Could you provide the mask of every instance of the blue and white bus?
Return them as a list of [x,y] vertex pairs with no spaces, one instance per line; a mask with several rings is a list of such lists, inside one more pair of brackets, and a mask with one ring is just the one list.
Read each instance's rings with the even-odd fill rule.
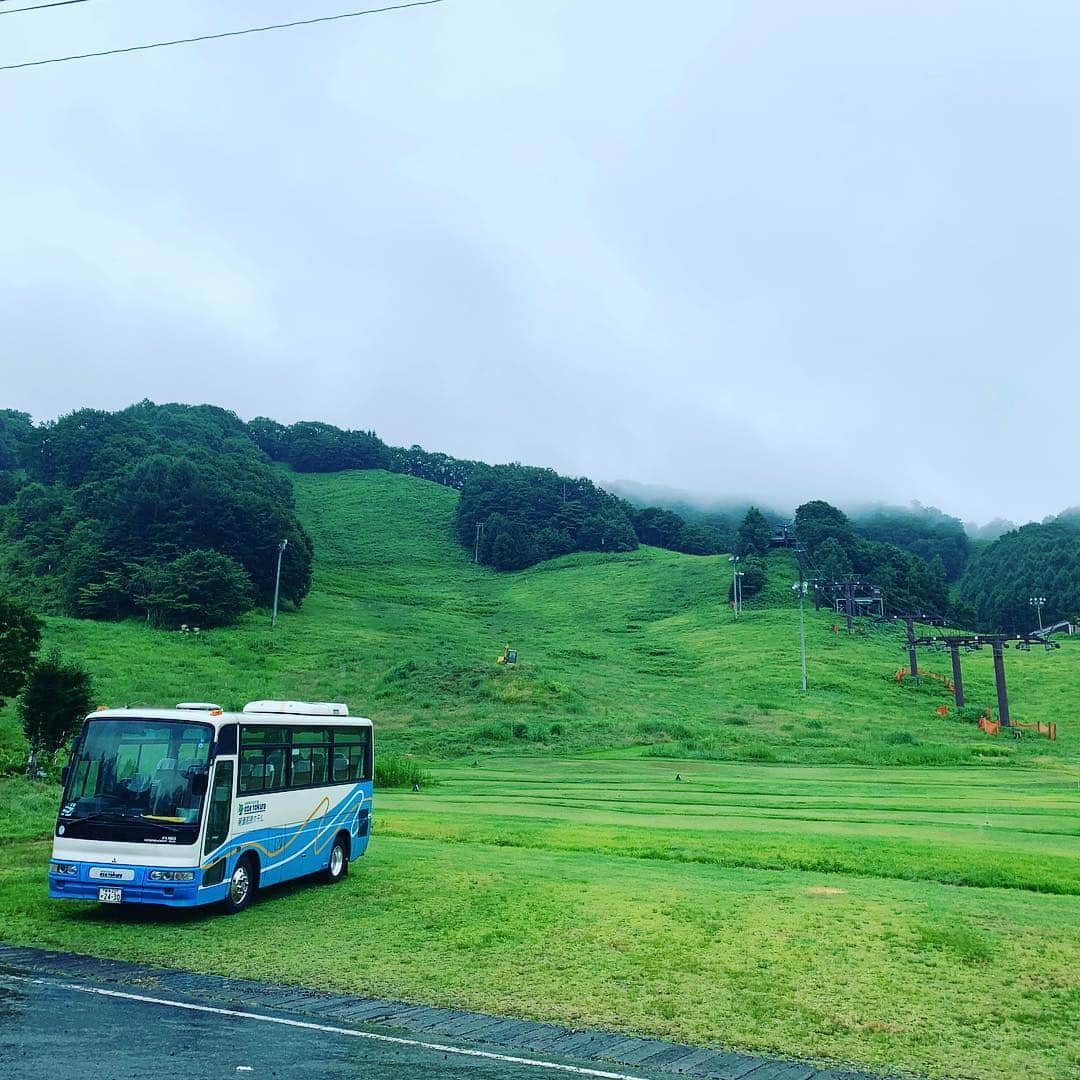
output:
[[332,883],[346,876],[350,860],[363,854],[369,841],[373,788],[373,729],[370,719],[350,717],[344,704],[257,700],[245,706],[242,713],[227,713],[210,703],[182,703],[175,709],[100,709],[88,717],[74,744],[56,828],[49,875],[50,897],[116,903],[142,903],[189,906],[221,902],[227,911],[238,912],[248,905],[259,888],[316,872]]

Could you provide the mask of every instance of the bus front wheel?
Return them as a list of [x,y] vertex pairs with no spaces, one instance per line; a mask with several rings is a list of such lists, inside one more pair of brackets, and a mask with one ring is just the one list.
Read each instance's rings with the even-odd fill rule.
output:
[[329,855],[328,864],[324,872],[324,880],[328,883],[336,883],[347,875],[349,863],[348,842],[344,834],[339,834],[335,839]]
[[245,855],[238,861],[230,879],[224,903],[225,911],[230,914],[238,913],[246,908],[252,901],[258,888],[258,868],[253,856]]

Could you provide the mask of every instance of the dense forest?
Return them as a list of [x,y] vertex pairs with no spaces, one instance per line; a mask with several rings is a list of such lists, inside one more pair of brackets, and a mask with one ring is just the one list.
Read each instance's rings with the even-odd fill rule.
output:
[[97,619],[138,615],[160,625],[227,623],[256,602],[267,602],[273,593],[278,543],[288,540],[282,568],[281,595],[299,605],[311,585],[312,545],[295,514],[290,479],[271,467],[235,414],[211,406],[157,405],[145,402],[115,413],[84,409],[35,428],[24,413],[0,412],[0,487],[5,503],[0,509],[0,585],[41,609]]
[[866,538],[860,535],[845,513],[825,502],[817,500],[803,504],[796,510],[795,527],[800,543],[805,548],[804,567],[809,577],[833,599],[834,583],[853,576],[879,589],[889,612],[895,614],[918,613],[946,618],[950,608],[945,568],[940,555],[935,554],[930,561],[895,544]]
[[959,591],[961,602],[969,606],[981,630],[1009,633],[1027,632],[1037,627],[1039,615],[1028,601],[1035,596],[1046,598],[1041,617],[1046,626],[1063,620],[1080,621],[1080,515],[1068,511],[1045,524],[1029,524],[1001,536],[974,558],[960,583]]
[[587,480],[563,478],[552,470],[515,465],[477,467],[462,489],[454,521],[459,541],[470,547],[478,543],[479,561],[505,571],[525,568],[547,558],[576,551],[626,552],[637,547],[638,539],[625,504]]
[[333,472],[351,469],[382,469],[414,476],[460,490],[464,487],[472,472],[481,463],[430,452],[417,445],[404,448],[388,446],[372,431],[340,429],[330,424],[306,421],[287,426],[265,417],[258,417],[247,424],[248,433],[271,460],[286,464],[299,472]]
[[852,516],[852,523],[857,535],[871,541],[895,545],[931,563],[935,558],[940,558],[948,582],[956,582],[965,570],[971,549],[971,544],[962,522],[935,509],[916,504],[909,508],[879,507]]

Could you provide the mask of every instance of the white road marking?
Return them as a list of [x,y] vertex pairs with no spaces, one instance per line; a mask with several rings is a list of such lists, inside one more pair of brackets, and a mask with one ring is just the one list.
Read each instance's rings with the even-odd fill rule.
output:
[[277,1024],[283,1026],[351,1037],[457,1055],[611,1080],[645,1080],[637,1076],[480,1050],[463,1048],[321,1024],[271,1016],[244,1011],[196,1004],[95,987],[20,976],[6,975],[7,978],[60,989],[181,1009],[190,1011]]

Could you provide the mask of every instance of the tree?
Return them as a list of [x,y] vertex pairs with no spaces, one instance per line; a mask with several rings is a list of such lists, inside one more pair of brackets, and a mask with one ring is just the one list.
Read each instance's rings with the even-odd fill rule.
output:
[[33,436],[33,424],[29,414],[9,409],[0,409],[0,471],[17,469],[21,464],[22,448],[30,442]]
[[811,554],[815,553],[820,544],[830,537],[835,539],[849,555],[856,541],[850,522],[845,514],[837,508],[821,500],[814,500],[797,507],[795,519],[795,529],[798,540]]
[[[767,565],[764,557],[751,555],[739,564],[742,576],[739,587],[740,597],[746,599],[759,593],[765,586],[767,579]],[[733,599],[733,584],[728,587],[729,600]]]
[[30,749],[27,767],[27,777],[38,776],[39,760],[43,754],[53,755],[60,748],[91,709],[92,687],[90,675],[76,664],[63,662],[58,650],[53,649],[32,671],[19,701],[19,712]]
[[768,551],[772,530],[766,518],[757,507],[751,506],[744,517],[736,532],[736,546],[735,554],[740,556],[757,555],[765,555]]
[[195,550],[179,557],[162,567],[157,595],[150,600],[148,608],[157,612],[159,620],[169,625],[192,623],[204,627],[228,625],[253,604],[253,591],[250,576],[235,559],[212,550]]
[[[282,538],[290,540],[281,577],[281,596],[299,605],[311,585],[312,547],[296,515],[291,482],[282,470],[274,468],[256,444],[257,436],[271,444],[285,429],[266,421],[252,431],[233,414],[213,406],[157,405],[146,401],[116,413],[83,410],[36,429],[0,411],[0,444],[14,448],[25,472],[5,473],[18,479],[17,492],[0,514],[0,575],[37,608],[96,618],[120,618],[146,614],[145,588],[137,598],[128,586],[132,567],[161,567],[190,551],[211,549],[239,561],[255,585],[252,601],[268,602],[274,591],[277,547]],[[345,433],[357,446],[372,441],[366,433]],[[0,448],[0,461],[11,462],[13,450]],[[0,497],[7,491],[0,476]]]
[[829,537],[820,544],[814,556],[814,569],[820,577],[823,585],[827,588],[852,574],[853,570],[852,564],[843,548],[835,538]]
[[42,623],[27,607],[10,598],[0,594],[0,709],[6,704],[5,698],[14,696],[19,693],[33,669],[35,655],[40,646]]

